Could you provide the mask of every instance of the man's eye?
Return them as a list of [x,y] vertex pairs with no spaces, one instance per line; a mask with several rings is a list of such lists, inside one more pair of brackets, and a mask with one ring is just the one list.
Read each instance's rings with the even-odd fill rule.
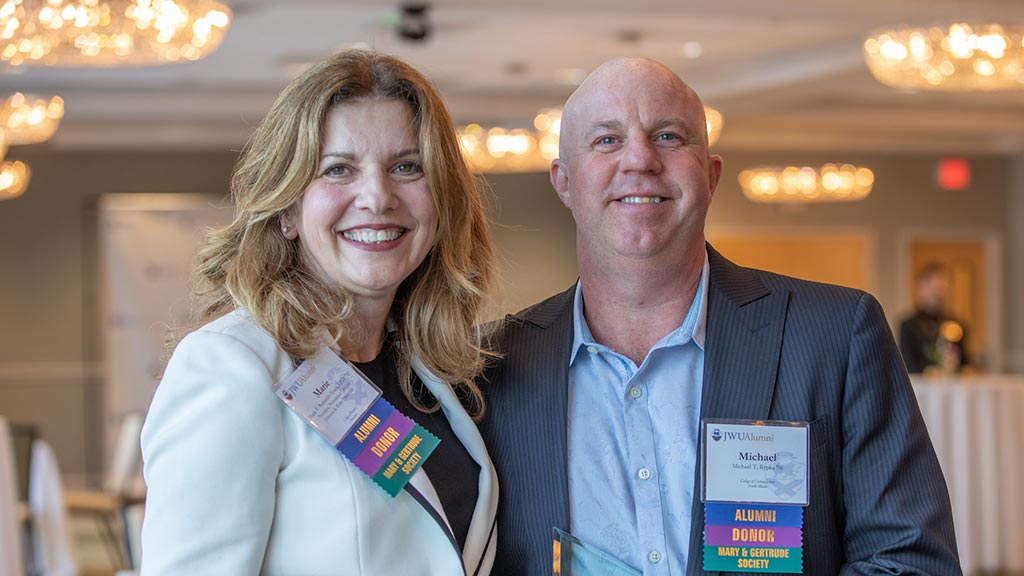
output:
[[680,136],[676,134],[672,133],[661,133],[656,136],[656,141],[669,141],[680,140]]
[[606,146],[615,144],[619,140],[613,136],[603,136],[596,141],[596,145],[602,145]]

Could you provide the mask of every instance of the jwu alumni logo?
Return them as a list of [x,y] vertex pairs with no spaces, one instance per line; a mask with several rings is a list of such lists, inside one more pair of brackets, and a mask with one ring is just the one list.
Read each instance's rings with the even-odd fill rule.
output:
[[717,428],[712,431],[712,439],[717,442],[722,441],[763,442],[774,442],[776,437],[772,434],[761,434],[744,431],[728,431],[722,432]]

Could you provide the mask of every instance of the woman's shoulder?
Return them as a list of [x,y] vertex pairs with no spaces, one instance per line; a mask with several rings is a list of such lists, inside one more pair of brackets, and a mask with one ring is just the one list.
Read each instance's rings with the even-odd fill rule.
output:
[[202,333],[223,334],[242,339],[247,339],[265,337],[271,337],[268,333],[260,327],[252,316],[247,310],[238,308],[203,325],[193,332]]
[[275,354],[280,350],[273,336],[260,326],[248,311],[241,309],[236,309],[199,327],[185,336],[177,346],[182,347],[192,347],[198,345],[209,345],[215,342],[234,342],[248,347],[261,355],[268,353]]
[[258,325],[253,317],[245,310],[237,309],[191,331],[178,343],[171,357],[165,377],[184,367],[220,370],[230,369],[240,363],[262,368],[270,378],[277,379],[292,368],[290,359],[271,334]]
[[152,434],[166,426],[175,426],[184,421],[204,420],[208,416],[224,427],[239,426],[239,421],[258,420],[264,425],[279,420],[279,403],[273,391],[274,384],[291,370],[289,357],[276,344],[273,338],[261,329],[244,313],[232,312],[193,331],[179,342],[168,363],[151,404],[146,426]]

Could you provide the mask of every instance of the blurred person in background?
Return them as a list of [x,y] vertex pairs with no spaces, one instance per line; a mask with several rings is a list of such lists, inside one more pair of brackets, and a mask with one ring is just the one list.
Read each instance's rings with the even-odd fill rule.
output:
[[963,323],[953,318],[945,311],[949,290],[949,272],[943,265],[933,262],[925,265],[918,273],[915,280],[915,312],[900,323],[899,335],[900,350],[909,373],[939,372],[949,374],[958,372],[969,364],[965,343],[965,331]]

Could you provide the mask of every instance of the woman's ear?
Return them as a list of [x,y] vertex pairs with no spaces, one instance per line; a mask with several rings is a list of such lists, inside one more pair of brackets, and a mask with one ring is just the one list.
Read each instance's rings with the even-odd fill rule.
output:
[[283,237],[288,240],[295,240],[298,236],[297,228],[290,208],[279,215],[280,231]]

